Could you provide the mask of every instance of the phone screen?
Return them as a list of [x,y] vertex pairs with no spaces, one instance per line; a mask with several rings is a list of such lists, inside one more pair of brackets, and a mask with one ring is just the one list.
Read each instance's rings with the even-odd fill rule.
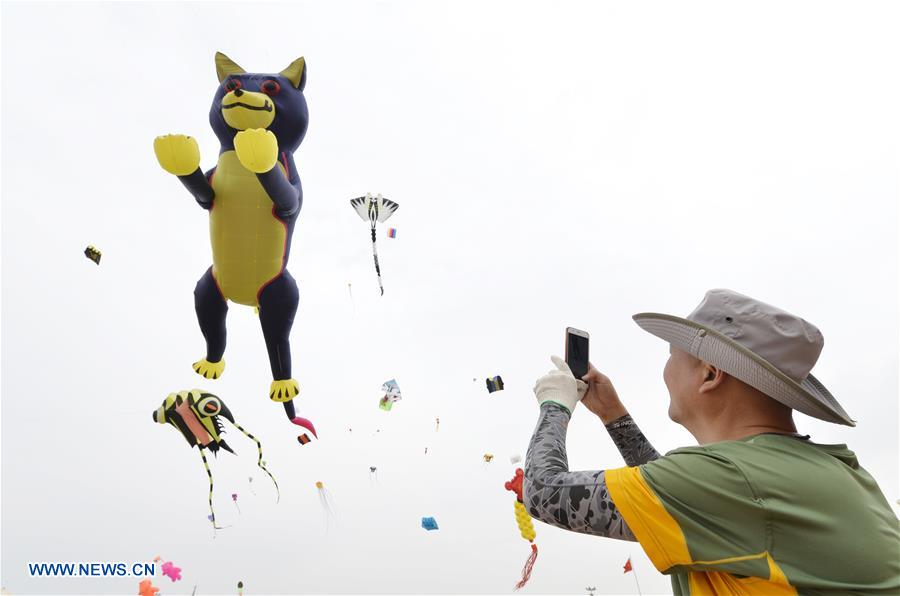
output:
[[587,332],[582,331],[568,327],[566,335],[566,361],[576,379],[580,379],[588,373],[589,351],[589,340]]

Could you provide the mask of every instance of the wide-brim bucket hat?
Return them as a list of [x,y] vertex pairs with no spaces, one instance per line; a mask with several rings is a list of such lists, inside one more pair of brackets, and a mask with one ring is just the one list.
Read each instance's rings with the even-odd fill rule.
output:
[[637,314],[632,317],[640,327],[676,347],[718,368],[787,406],[815,418],[842,425],[855,426],[854,422],[827,388],[810,373],[824,345],[824,339],[818,328],[803,319],[778,308],[730,290],[717,289],[708,291],[703,301],[687,318],[651,312]]

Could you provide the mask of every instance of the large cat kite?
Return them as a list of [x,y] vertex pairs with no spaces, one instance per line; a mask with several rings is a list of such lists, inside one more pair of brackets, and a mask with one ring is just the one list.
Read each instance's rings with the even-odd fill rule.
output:
[[166,171],[177,176],[201,207],[209,211],[213,265],[203,274],[194,291],[196,314],[207,345],[206,357],[193,364],[194,371],[208,379],[218,379],[224,371],[227,301],[258,308],[273,377],[269,392],[270,399],[282,403],[289,420],[316,433],[310,421],[296,416],[292,401],[299,393],[299,384],[292,378],[289,336],[299,301],[298,285],[287,270],[292,234],[302,203],[302,188],[292,155],[304,137],[308,124],[308,111],[303,92],[306,81],[306,66],[302,56],[278,74],[248,73],[221,52],[214,57],[219,81],[210,110],[209,121],[221,145],[216,166],[205,173],[201,169],[197,140],[186,135],[168,135],[155,138],[154,149],[159,163]]

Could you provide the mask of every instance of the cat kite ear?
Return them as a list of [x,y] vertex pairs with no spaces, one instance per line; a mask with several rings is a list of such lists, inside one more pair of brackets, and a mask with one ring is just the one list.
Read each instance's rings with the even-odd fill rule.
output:
[[229,75],[238,74],[244,74],[246,71],[221,52],[217,52],[215,56],[216,72],[220,83],[226,79]]
[[306,82],[306,72],[305,59],[301,57],[294,61],[286,68],[280,72],[280,74],[290,80],[293,85],[301,91],[304,89]]

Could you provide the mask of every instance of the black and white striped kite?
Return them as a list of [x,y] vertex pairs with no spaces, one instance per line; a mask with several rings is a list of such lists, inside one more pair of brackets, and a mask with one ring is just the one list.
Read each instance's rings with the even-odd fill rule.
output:
[[351,200],[350,203],[363,220],[370,223],[374,262],[379,284],[381,295],[384,293],[376,246],[376,223],[383,223],[399,208],[398,204],[383,197],[379,193],[374,199],[369,192],[365,197],[359,197]]

